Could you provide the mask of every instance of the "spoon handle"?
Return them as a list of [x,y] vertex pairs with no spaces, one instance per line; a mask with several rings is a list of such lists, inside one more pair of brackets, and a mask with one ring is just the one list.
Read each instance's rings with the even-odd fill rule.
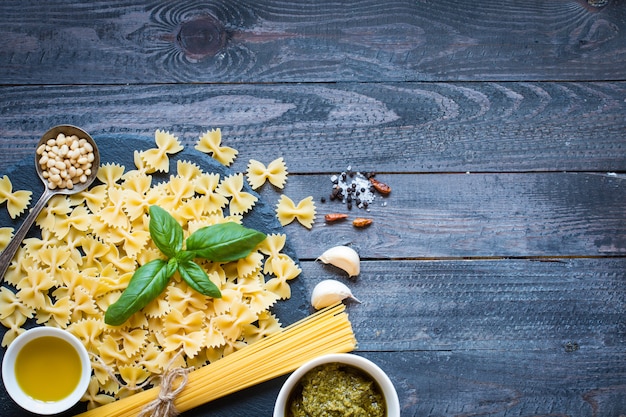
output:
[[2,252],[0,255],[0,283],[4,282],[4,276],[13,258],[24,238],[39,214],[47,202],[55,193],[46,187],[43,193],[35,205],[31,209],[12,239]]

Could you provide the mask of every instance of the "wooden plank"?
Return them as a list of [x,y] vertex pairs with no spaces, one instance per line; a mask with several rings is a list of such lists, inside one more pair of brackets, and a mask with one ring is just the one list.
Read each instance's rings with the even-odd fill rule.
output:
[[[600,355],[595,351],[581,350],[551,354],[519,350],[486,351],[480,350],[459,350],[452,351],[354,352],[373,361],[389,374],[398,392],[403,416],[465,416],[487,415],[496,417],[517,416],[521,417],[536,416],[554,417],[566,416],[587,417],[620,416],[626,413],[626,389],[622,376],[626,370],[625,353]],[[223,398],[184,413],[184,417],[270,416],[273,410],[274,402],[285,376]],[[4,401],[0,406],[3,417],[20,417],[24,414],[9,401]]]
[[362,272],[357,278],[347,279],[343,273],[335,268],[312,262],[303,262],[301,277],[310,295],[314,286],[323,279],[336,279],[347,284],[361,303],[348,302],[348,311],[358,342],[358,351],[377,352],[400,351],[485,351],[497,355],[503,352],[516,351],[521,353],[542,352],[547,359],[575,352],[593,352],[602,359],[625,353],[626,329],[623,312],[626,299],[626,258],[610,259],[566,259],[546,261],[521,260],[459,261],[367,261],[362,263]]
[[[295,221],[286,228],[301,259],[316,259],[324,249],[337,244],[350,244],[356,247],[364,258],[372,259],[405,258],[420,259],[462,257],[478,258],[489,257],[623,256],[626,251],[626,213],[623,207],[626,191],[624,176],[577,173],[527,174],[466,174],[380,175],[376,177],[391,186],[392,192],[386,199],[378,196],[369,207],[369,211],[355,208],[348,210],[345,205],[335,201],[322,204],[320,198],[329,194],[332,186],[330,176],[303,176],[291,177],[283,193],[296,202],[313,195],[318,209],[318,220],[310,232]],[[349,221],[328,225],[323,221],[324,214],[334,212],[350,213]],[[350,222],[357,216],[373,218],[373,224],[365,229],[355,229]],[[271,202],[276,194],[270,188],[261,190],[265,201]]]
[[[331,175],[295,175],[290,177],[284,190],[274,190],[268,183],[260,192],[264,202],[274,208],[281,193],[297,202],[312,195],[317,207],[317,219],[311,231],[295,221],[285,227],[295,251],[301,259],[316,259],[326,248],[340,244],[354,245],[364,259],[439,259],[460,258],[625,256],[626,250],[626,213],[623,206],[626,195],[625,176],[578,173],[528,173],[523,174],[388,174],[376,176],[392,187],[389,197],[377,196],[367,209],[347,209],[346,205],[336,201],[320,202],[332,189]],[[348,221],[328,224],[324,220],[325,214],[337,212],[349,214]],[[351,222],[356,217],[372,218],[374,224],[364,229],[355,228]],[[10,171],[7,175],[15,180],[20,173]],[[15,182],[17,189],[22,189],[19,182]],[[14,228],[21,219],[13,221]]]
[[[546,355],[532,351],[516,350],[489,351],[475,350],[453,351],[355,352],[376,363],[389,374],[398,392],[403,416],[449,416],[466,417],[484,415],[499,417],[517,416],[556,417],[574,416],[581,417],[620,416],[626,413],[626,387],[621,376],[626,370],[626,357],[623,353],[597,356],[597,352],[581,350]],[[253,416],[271,415],[274,401],[283,378],[272,381],[277,387],[267,389],[266,395],[257,395],[249,390],[226,397],[198,409],[185,413],[185,417],[249,415]]]
[[622,376],[626,369],[625,353],[598,356],[594,351],[580,351],[550,355],[527,351],[459,351],[448,352],[389,352],[365,355],[389,372],[399,393],[403,416],[454,416],[465,417],[483,415],[502,417],[516,416],[523,417],[531,416],[556,417],[574,416],[581,417],[621,416],[626,413],[626,387]]
[[0,105],[0,164],[8,165],[23,157],[30,156],[39,137],[52,126],[67,123],[79,125],[102,141],[108,135],[128,135],[152,138],[157,128],[167,129],[178,135],[186,146],[193,146],[199,135],[210,128],[222,128],[224,143],[239,150],[238,169],[244,169],[249,158],[264,159],[266,155],[284,156],[291,173],[338,172],[351,165],[365,171],[396,172],[626,171],[626,83],[558,83],[468,83],[257,85],[179,85],[3,87]]
[[231,1],[141,2],[127,0],[90,3],[89,7],[71,0],[47,2],[12,0],[0,4],[0,22],[3,47],[0,53],[0,78],[4,84],[25,84],[211,82],[260,82],[483,80],[622,80],[626,78],[626,9],[618,2],[590,0],[468,2],[453,0],[435,2],[400,0],[382,2],[369,0],[357,4],[329,1]]

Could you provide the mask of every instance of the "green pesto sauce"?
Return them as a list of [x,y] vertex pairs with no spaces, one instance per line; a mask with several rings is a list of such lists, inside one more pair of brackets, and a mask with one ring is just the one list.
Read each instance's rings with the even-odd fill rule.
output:
[[384,417],[386,414],[384,398],[378,385],[368,376],[356,369],[348,365],[333,363],[318,366],[305,374],[296,387],[287,406],[287,417]]

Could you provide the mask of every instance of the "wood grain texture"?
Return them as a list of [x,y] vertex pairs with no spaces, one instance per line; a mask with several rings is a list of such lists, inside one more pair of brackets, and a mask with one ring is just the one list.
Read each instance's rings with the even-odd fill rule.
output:
[[323,1],[192,1],[178,2],[144,1],[91,2],[87,5],[68,0],[51,3],[11,0],[0,4],[0,36],[3,46],[0,56],[2,84],[127,83],[213,82],[277,82],[509,80],[619,80],[626,79],[626,9],[620,0],[598,2],[574,0],[516,2],[512,0],[484,2],[410,0],[345,2]]
[[625,371],[624,355],[596,357],[594,352],[576,352],[569,354],[546,355],[542,353],[514,351],[491,352],[458,350],[449,352],[420,352],[365,354],[386,369],[399,369],[394,382],[400,389],[402,416],[439,416],[467,417],[473,416],[520,417],[581,417],[622,416],[625,409],[626,388],[622,378],[610,376]]
[[[284,191],[265,185],[259,192],[266,204],[275,205],[281,192],[296,201],[313,195],[317,206],[317,221],[311,231],[294,222],[283,228],[304,270],[297,279],[299,298],[306,298],[319,280],[333,277],[347,284],[362,303],[347,303],[359,346],[357,353],[371,359],[388,372],[398,390],[404,416],[626,417],[626,117],[626,5],[623,0],[484,1],[442,0],[339,1],[265,0],[230,0],[47,2],[7,0],[0,2],[0,175],[22,158],[31,158],[38,138],[53,125],[69,123],[87,129],[103,147],[112,139],[151,138],[159,128],[171,131],[190,149],[204,130],[222,128],[224,144],[240,150],[233,169],[242,172],[251,158],[266,163],[282,155],[291,173]],[[348,168],[373,172],[393,189],[389,197],[376,199],[367,212],[320,200],[331,192],[330,176]],[[184,416],[269,416],[284,376],[188,412]],[[338,244],[352,245],[361,255],[361,274],[355,279],[315,260],[325,249]],[[348,212],[350,221],[329,225],[323,222],[324,213]],[[0,416],[23,416],[11,401],[0,401]],[[372,217],[372,226],[356,230],[349,222],[356,216]]]
[[[315,259],[328,247],[338,244],[352,244],[358,248],[363,257],[376,259],[399,258],[420,259],[458,257],[530,257],[623,256],[626,251],[626,213],[623,206],[626,196],[626,182],[624,176],[570,173],[527,174],[465,174],[381,175],[377,177],[393,188],[391,194],[386,198],[378,196],[370,206],[368,211],[354,208],[350,210],[338,202],[319,203],[320,198],[330,193],[332,186],[330,177],[308,176],[291,178],[283,192],[296,202],[312,194],[317,201],[318,220],[310,232],[295,222],[285,228],[294,238],[294,245],[299,256],[304,259]],[[323,220],[324,213],[343,212],[350,214],[350,221],[328,225]],[[373,224],[365,229],[355,229],[350,222],[356,216],[373,218]],[[269,193],[262,194],[266,200],[271,201]]]
[[503,352],[518,351],[520,355],[531,352],[541,352],[556,357],[579,351],[610,357],[620,354],[626,341],[626,321],[623,314],[623,307],[626,300],[626,258],[612,259],[576,259],[541,261],[532,260],[368,261],[362,263],[362,272],[357,278],[348,279],[340,270],[314,262],[303,262],[303,278],[310,294],[315,284],[330,277],[346,283],[361,303],[348,302],[350,316],[361,351],[489,351],[495,356]]
[[[355,280],[348,280],[336,271],[311,261],[302,262],[303,273],[299,278],[309,290],[321,279],[332,277],[347,283],[362,302],[348,304],[348,312],[359,344],[357,353],[373,360],[390,374],[399,394],[403,416],[469,416],[478,415],[513,416],[619,416],[625,409],[626,388],[622,376],[626,370],[626,358],[623,353],[626,331],[623,309],[626,299],[626,259],[575,259],[546,262],[523,260],[473,261],[364,261],[361,275]],[[285,376],[213,402],[184,414],[190,416],[270,415],[274,401]],[[3,417],[23,416],[5,402],[0,408]]]
[[[465,417],[485,415],[499,417],[583,417],[622,416],[626,407],[626,387],[619,375],[626,371],[624,356],[618,354],[598,356],[594,350],[582,350],[551,354],[532,351],[503,350],[498,352],[475,350],[386,352],[357,352],[375,362],[384,370],[390,372],[400,400],[402,417],[443,416]],[[186,413],[185,417],[199,417],[204,416],[229,417],[234,415],[269,416],[273,409],[273,392],[277,393],[283,378],[277,378],[277,387],[267,387],[266,397],[249,391],[241,392]]]
[[363,171],[400,172],[626,171],[626,82],[515,83],[435,83],[264,85],[162,85],[140,86],[23,86],[2,88],[3,97],[0,103],[0,164],[7,164],[31,154],[38,139],[51,126],[68,123],[79,125],[98,139],[110,135],[152,136],[157,128],[169,130],[179,136],[186,146],[193,146],[201,133],[210,128],[222,128],[224,143],[241,151],[236,166],[243,170],[249,159],[269,155],[283,155],[292,173],[338,172],[351,165]]

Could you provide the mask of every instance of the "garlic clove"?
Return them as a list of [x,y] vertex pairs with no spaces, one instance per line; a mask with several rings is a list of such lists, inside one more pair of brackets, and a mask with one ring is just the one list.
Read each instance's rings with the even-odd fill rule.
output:
[[360,259],[358,253],[350,247],[346,246],[335,246],[325,251],[325,252],[317,259],[326,264],[331,264],[343,270],[348,273],[349,277],[357,276],[360,272]]
[[338,281],[329,279],[319,282],[314,288],[311,297],[311,304],[315,309],[319,309],[330,306],[347,298],[353,299],[355,301],[361,303],[358,299],[354,297],[350,289],[344,284]]

